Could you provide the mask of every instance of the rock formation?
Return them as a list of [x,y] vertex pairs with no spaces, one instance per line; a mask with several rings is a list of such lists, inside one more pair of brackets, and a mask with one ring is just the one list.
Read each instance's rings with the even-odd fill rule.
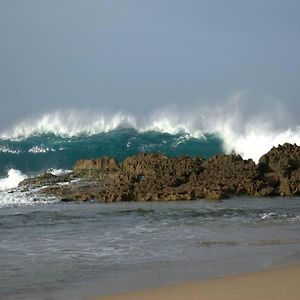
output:
[[261,157],[259,161],[259,165],[262,170],[264,179],[268,184],[276,188],[277,194],[283,196],[300,195],[300,147],[286,143],[285,145],[280,145],[276,148],[274,147],[266,154]]
[[[64,201],[81,201],[96,200],[102,202],[131,201],[164,201],[189,200],[202,198],[213,199],[221,199],[233,195],[270,196],[290,196],[300,194],[300,149],[297,145],[285,144],[272,149],[260,158],[258,165],[252,159],[244,160],[238,155],[218,155],[208,160],[200,158],[179,157],[173,158],[157,153],[146,154],[142,153],[127,158],[122,163],[118,163],[115,158],[105,157],[97,159],[80,160],[76,162],[72,173],[64,176],[56,176],[47,174],[31,179],[27,179],[20,184],[24,186],[39,186],[48,185],[39,192],[58,196]],[[57,184],[60,182],[70,182],[67,184]]]

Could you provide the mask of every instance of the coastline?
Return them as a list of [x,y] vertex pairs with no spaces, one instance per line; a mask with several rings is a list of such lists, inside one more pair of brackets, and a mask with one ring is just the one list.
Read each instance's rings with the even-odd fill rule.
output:
[[299,283],[300,271],[300,263],[290,265],[268,269],[263,271],[226,276],[221,278],[212,279],[198,282],[192,282],[138,291],[91,298],[90,300],[164,300],[180,300],[184,299],[195,300],[236,300],[240,299],[247,300],[263,299],[282,300],[297,300],[300,296],[300,287]]

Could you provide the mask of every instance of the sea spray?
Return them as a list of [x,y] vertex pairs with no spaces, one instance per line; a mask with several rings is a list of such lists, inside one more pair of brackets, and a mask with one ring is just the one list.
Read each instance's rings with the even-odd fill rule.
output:
[[51,168],[46,171],[46,172],[56,176],[61,176],[69,173],[73,171],[71,170],[59,169]]
[[22,174],[22,172],[18,170],[14,169],[10,169],[7,174],[7,177],[5,178],[0,179],[0,191],[1,191],[17,187],[19,183],[27,177],[26,175]]
[[53,134],[57,136],[68,138],[82,136],[84,135],[89,136],[101,133],[109,132],[118,128],[137,128],[135,120],[132,116],[120,113],[113,114],[113,115],[95,114],[90,112],[74,111],[68,112],[56,112],[43,115],[35,119],[30,118],[17,124],[11,129],[1,133],[0,138],[3,140],[22,140],[34,136]]

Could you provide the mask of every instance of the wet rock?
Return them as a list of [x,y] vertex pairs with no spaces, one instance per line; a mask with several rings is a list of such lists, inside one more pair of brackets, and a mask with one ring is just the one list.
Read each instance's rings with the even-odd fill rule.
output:
[[61,181],[61,177],[56,176],[50,173],[45,172],[39,176],[32,178],[27,178],[20,183],[19,186],[26,186],[39,187],[47,185],[51,185]]

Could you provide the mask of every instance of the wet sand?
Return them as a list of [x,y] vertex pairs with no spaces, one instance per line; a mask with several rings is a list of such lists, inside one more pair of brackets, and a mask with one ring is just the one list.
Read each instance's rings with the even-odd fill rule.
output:
[[248,273],[199,282],[188,283],[175,285],[152,289],[95,298],[92,300],[181,300],[185,299],[190,300],[248,300],[269,300],[300,300],[300,264],[298,264],[255,273]]

